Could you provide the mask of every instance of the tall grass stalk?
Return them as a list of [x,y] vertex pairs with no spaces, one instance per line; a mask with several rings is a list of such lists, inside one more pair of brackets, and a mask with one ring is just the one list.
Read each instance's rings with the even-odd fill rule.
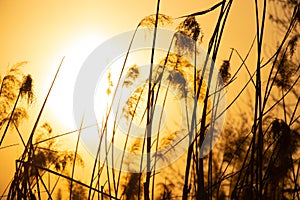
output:
[[83,117],[81,122],[79,130],[77,139],[75,149],[74,159],[72,168],[70,186],[70,194],[69,199],[71,200],[72,198],[73,181],[75,170],[76,160],[78,149],[80,137],[83,123],[84,119],[84,117]]
[[152,88],[152,78],[154,59],[155,49],[157,30],[158,24],[158,20],[160,4],[160,0],[157,0],[156,16],[154,28],[154,32],[152,48],[151,55],[150,65],[149,80],[148,88],[147,109],[147,116],[146,133],[147,131],[146,137],[147,135],[146,141],[147,149],[146,147],[147,159],[147,167],[146,180],[144,184],[144,199],[146,200],[150,200],[149,192],[150,194],[149,188],[150,184],[151,168],[151,156],[150,158],[151,152],[151,145],[152,119],[152,111],[154,114],[153,102],[154,94]]
[[[27,177],[28,169],[28,165],[26,164],[25,166],[23,165],[26,159],[26,156],[29,161],[32,157],[34,152],[33,151],[33,146],[32,142],[34,134],[44,109],[47,101],[56,79],[59,71],[62,65],[64,58],[65,57],[63,57],[57,70],[53,80],[46,96],[35,123],[28,140],[25,149],[21,158],[21,163],[16,170],[15,175],[15,177],[11,185],[8,196],[10,199],[14,199],[16,194],[16,190],[18,189],[19,185],[20,184],[21,184],[23,188],[22,189],[24,194],[27,194],[27,182],[29,177]],[[23,181],[24,182],[20,183],[20,179],[24,176]],[[24,174],[22,174],[22,168],[24,168]]]

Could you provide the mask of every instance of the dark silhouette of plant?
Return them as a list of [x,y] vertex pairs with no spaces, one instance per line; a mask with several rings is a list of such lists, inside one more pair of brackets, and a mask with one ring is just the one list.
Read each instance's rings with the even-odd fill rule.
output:
[[154,28],[156,23],[156,18],[157,20],[157,25],[160,26],[164,26],[168,24],[171,24],[173,21],[172,17],[169,16],[164,14],[159,13],[157,14],[153,14],[148,16],[144,18],[140,21],[139,26],[151,28]]
[[222,65],[221,66],[219,72],[220,70],[220,74],[222,78],[224,84],[228,83],[228,82],[231,77],[231,75],[229,71],[230,67],[230,63],[229,60],[224,60]]
[[173,199],[173,195],[172,190],[174,189],[175,185],[171,183],[169,184],[163,183],[159,183],[157,186],[158,191],[159,189],[159,194],[157,198],[155,199],[160,200],[169,200]]
[[196,42],[201,43],[203,38],[203,34],[201,31],[199,23],[196,20],[194,16],[189,16],[191,17],[187,17],[184,21],[180,23],[178,27],[176,28],[177,32],[174,37],[175,37],[175,51],[180,55],[188,56],[187,55],[193,56],[195,53],[195,44]]
[[[11,68],[7,74],[1,81],[0,96],[1,105],[0,124],[0,130],[6,122],[6,126],[0,140],[0,147],[9,129],[11,123],[17,127],[22,120],[22,119],[27,118],[27,113],[25,109],[21,107],[19,108],[17,107],[20,97],[27,99],[28,104],[31,104],[34,96],[33,93],[32,79],[30,75],[25,75],[21,72],[19,68],[28,63],[25,62],[18,63]],[[21,135],[19,135],[22,141],[23,139]],[[11,108],[12,104],[14,106]]]
[[[41,198],[40,194],[43,189],[50,199],[54,188],[47,187],[43,179],[46,173],[65,178],[69,181],[70,199],[102,199],[106,198],[117,199],[185,199],[300,199],[299,176],[300,171],[299,152],[299,108],[300,100],[297,88],[300,77],[299,70],[299,4],[299,0],[271,1],[263,0],[262,5],[255,0],[256,35],[245,57],[232,47],[229,59],[224,59],[220,67],[216,91],[210,91],[212,82],[213,61],[223,60],[218,55],[224,31],[233,0],[219,2],[206,10],[175,18],[159,13],[160,3],[158,0],[156,14],[145,17],[137,26],[136,31],[141,27],[154,28],[148,79],[136,88],[127,100],[125,107],[116,109],[130,124],[125,136],[120,170],[109,169],[108,161],[116,157],[107,158],[113,151],[117,130],[118,117],[115,118],[113,130],[109,130],[107,125],[112,105],[107,105],[106,119],[99,129],[101,138],[111,132],[113,136],[111,141],[106,141],[105,148],[99,144],[89,185],[74,179],[75,162],[79,164],[83,161],[77,154],[80,133],[77,141],[75,151],[59,151],[54,139],[52,128],[45,123],[40,130],[40,136],[35,132],[43,107],[27,143],[22,157],[17,161],[18,165],[9,195],[10,199],[19,198]],[[30,76],[23,76],[14,69],[1,81],[0,96],[2,113],[0,113],[0,128],[6,123],[14,124],[16,128],[25,111],[16,106],[19,98],[25,96],[32,100],[32,80]],[[178,98],[185,105],[184,122],[186,130],[160,131],[163,111],[158,117],[159,127],[153,127],[154,114],[158,100],[162,99],[164,111],[169,90],[176,93]],[[197,64],[198,55],[197,44],[204,40],[198,17],[212,11],[220,11],[208,45],[203,71],[199,71]],[[278,30],[283,36],[274,53],[265,61],[263,51],[266,19],[269,3],[285,9],[281,12],[271,12],[270,19],[278,26]],[[136,32],[135,32],[130,43],[117,84],[113,83],[109,74],[108,78],[109,84],[106,95],[111,95],[113,101],[120,101],[110,88],[115,85],[127,89],[135,85],[140,76],[139,66],[133,65],[125,72],[125,67]],[[156,50],[157,28],[177,21],[180,20],[173,36],[169,50],[157,66],[154,60]],[[178,161],[180,169],[178,173],[174,173],[172,165],[164,169],[158,169],[156,165],[158,161],[166,159],[164,154],[177,148],[176,140],[183,135],[189,139],[189,146],[186,153]],[[217,136],[208,131],[217,129],[214,122],[227,111],[229,113],[221,142],[204,157],[204,152],[211,149]],[[218,92],[225,90],[229,92],[236,79],[242,79],[242,84],[235,88],[238,92],[235,97],[227,99],[228,103],[220,115],[215,112],[219,100],[223,98]],[[129,137],[132,122],[146,122],[146,133],[135,133],[145,136],[132,141]],[[255,46],[256,64],[254,69],[247,67],[247,57]],[[134,169],[139,173],[126,173],[122,171],[122,165],[139,165],[141,169]],[[126,151],[141,156],[140,163],[136,163],[124,155]],[[104,148],[106,153],[104,163],[100,162],[100,153]],[[237,55],[240,62],[240,67],[230,58]],[[245,91],[249,91],[245,104],[244,99],[240,97]],[[241,70],[246,70],[247,75],[246,79],[240,75]],[[69,164],[73,165],[70,177],[67,171]],[[244,114],[237,113],[232,107],[242,109]],[[153,135],[153,128],[158,128],[157,135]],[[203,148],[204,138],[209,143]],[[165,183],[159,182],[165,177]],[[147,158],[142,158],[147,152]],[[58,193],[58,199],[63,197]],[[215,93],[216,99],[211,98]],[[121,82],[125,74],[125,81]],[[199,109],[203,110],[199,116]],[[146,164],[141,162],[147,160]]]
[[[49,138],[51,138],[53,134],[51,126],[47,122],[40,127],[35,143],[39,143],[33,147],[34,149],[32,158],[28,162],[23,172],[23,176],[19,176],[19,181],[23,182],[28,184],[28,191],[31,192],[37,187],[38,195],[40,195],[40,188],[42,184],[44,188],[45,186],[43,182],[43,176],[47,173],[42,168],[52,169],[56,171],[61,173],[65,172],[68,166],[71,166],[74,157],[74,153],[70,151],[62,151],[58,150],[58,147],[55,140],[46,140],[46,142],[39,142]],[[81,157],[77,154],[77,163],[79,166],[83,166],[83,161]],[[50,194],[51,188],[46,188]],[[17,193],[18,196],[25,194]]]
[[124,182],[122,196],[124,196],[125,199],[130,200],[140,199],[142,195],[138,190],[143,191],[143,189],[139,189],[140,183],[140,178],[141,174],[137,173],[129,173],[131,174],[126,174],[128,175],[124,178],[125,180],[125,184]]
[[83,186],[76,183],[74,184],[72,184],[72,194],[70,198],[72,200],[79,200],[86,199],[87,197],[87,188],[86,188]]
[[269,161],[267,165],[264,177],[265,183],[265,197],[276,199],[289,199],[293,197],[287,192],[288,189],[292,189],[294,186],[293,181],[290,176],[293,174],[293,166],[294,160],[292,156],[296,154],[299,147],[300,137],[299,133],[297,131],[291,130],[289,126],[283,121],[278,119],[274,119],[271,123],[270,133],[269,131],[271,141],[266,142],[269,144],[273,144],[272,147],[271,152],[264,152],[269,157]]
[[[31,162],[35,165],[48,168],[53,168],[57,171],[63,172],[69,164],[70,167],[73,161],[74,155],[75,154],[71,151],[58,151],[59,147],[57,145],[55,140],[49,140],[45,142],[40,143],[39,142],[44,140],[53,136],[53,132],[51,127],[48,123],[44,123],[41,127],[41,130],[37,135],[35,143],[39,143],[33,147],[35,148],[34,155]],[[83,167],[84,163],[82,159],[78,154],[77,157],[76,161],[78,165]]]
[[140,72],[139,73],[139,69],[137,65],[135,65],[137,64],[133,65],[130,67],[129,68],[124,81],[123,84],[124,87],[127,87],[132,86],[132,85],[134,82],[138,77]]
[[279,60],[275,63],[275,67],[276,71],[274,77],[274,84],[283,90],[287,90],[290,88],[294,81],[294,77],[297,73],[298,70],[300,66],[298,66],[292,61],[288,58],[286,53],[279,57]]

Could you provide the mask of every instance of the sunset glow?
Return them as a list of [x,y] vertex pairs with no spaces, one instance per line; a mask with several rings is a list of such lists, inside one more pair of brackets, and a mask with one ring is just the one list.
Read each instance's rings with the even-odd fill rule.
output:
[[34,0],[22,1],[0,0],[0,199],[56,199],[61,200],[102,199],[143,200],[199,199],[203,200],[234,199],[299,199],[300,175],[300,111],[299,106],[300,56],[300,0],[267,0],[225,1],[168,0],[146,1],[134,0],[118,1],[104,1]]
[[51,96],[48,103],[54,118],[56,118],[64,124],[71,130],[77,128],[74,124],[73,117],[73,106],[71,102],[73,101],[73,93],[77,76],[82,65],[88,56],[96,47],[100,45],[102,40],[101,37],[92,35],[84,35],[75,40],[72,44],[60,53],[65,57],[60,71],[56,82]]

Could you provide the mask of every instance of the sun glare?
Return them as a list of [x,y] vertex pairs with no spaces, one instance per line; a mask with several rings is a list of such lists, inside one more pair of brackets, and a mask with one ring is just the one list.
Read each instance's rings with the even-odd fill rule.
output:
[[73,44],[61,52],[61,56],[65,56],[62,66],[55,83],[53,90],[50,95],[48,104],[50,108],[52,115],[62,124],[69,129],[75,129],[76,127],[74,123],[73,116],[73,96],[74,86],[76,82],[76,79],[82,65],[91,52],[99,45],[101,44],[102,40],[99,36],[92,35],[88,35],[81,38],[75,38]]

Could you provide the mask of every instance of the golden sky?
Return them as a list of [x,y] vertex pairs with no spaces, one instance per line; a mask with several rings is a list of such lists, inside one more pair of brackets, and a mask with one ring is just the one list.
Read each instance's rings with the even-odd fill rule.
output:
[[[156,5],[156,1],[147,1],[133,0],[125,1],[75,1],[21,1],[17,3],[13,1],[5,0],[0,2],[0,27],[1,31],[0,44],[0,60],[1,72],[13,64],[25,60],[30,62],[24,71],[33,75],[35,83],[35,90],[40,94],[37,96],[43,96],[47,90],[51,80],[59,63],[63,56],[66,56],[57,84],[60,88],[56,97],[54,104],[63,108],[71,99],[62,98],[58,101],[57,96],[72,96],[72,84],[67,82],[74,82],[76,76],[83,62],[90,52],[104,41],[117,34],[134,29],[140,20],[144,17],[155,12]],[[252,17],[254,5],[249,1],[237,2],[233,6],[228,22],[221,47],[221,53],[220,60],[226,59],[230,52],[230,46],[238,49],[242,54],[246,52],[254,36],[254,18]],[[167,0],[161,2],[161,13],[176,17],[206,9],[214,5],[217,1],[210,1],[176,0]],[[199,17],[199,23],[201,24],[204,34],[203,48],[207,45],[218,12],[216,11],[204,17]]]
[[[72,110],[73,86],[78,72],[82,64],[91,51],[103,42],[113,36],[129,30],[133,30],[143,17],[155,13],[156,7],[156,1],[146,0],[136,0],[116,1],[90,0],[86,1],[72,0],[28,0],[24,1],[0,0],[0,75],[8,70],[10,66],[21,61],[29,61],[23,71],[32,74],[37,99],[30,112],[35,113],[39,109],[48,89],[61,59],[66,56],[62,69],[48,103],[45,115],[54,122],[68,130],[72,129]],[[217,63],[229,57],[231,47],[238,49],[241,54],[245,55],[255,35],[254,1],[234,1],[224,34]],[[162,0],[160,13],[176,17],[207,9],[219,1],[179,0]],[[215,24],[218,11],[197,18],[204,33],[203,48],[206,48],[213,28]],[[5,164],[0,164],[0,195],[8,182],[7,178],[12,177],[12,170],[2,178],[3,169],[15,166],[12,160]],[[7,149],[6,153],[0,152],[1,160],[10,153]],[[272,41],[272,35],[270,31],[267,40]],[[17,152],[13,148],[12,153]],[[33,114],[33,119],[37,114]]]

